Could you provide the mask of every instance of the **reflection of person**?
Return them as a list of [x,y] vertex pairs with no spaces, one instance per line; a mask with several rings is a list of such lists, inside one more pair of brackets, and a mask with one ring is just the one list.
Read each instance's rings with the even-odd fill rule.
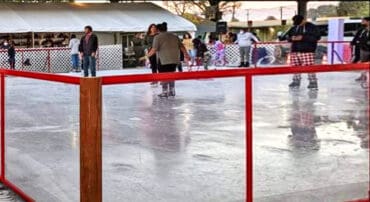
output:
[[85,35],[81,39],[79,48],[80,56],[82,59],[83,57],[84,78],[89,76],[89,68],[91,72],[91,74],[94,78],[96,75],[96,54],[98,47],[98,37],[94,34],[91,26],[86,26],[84,32],[85,30]]
[[[355,42],[358,46],[360,50],[358,61],[363,62],[370,62],[370,17],[366,17],[364,18],[363,18],[361,23],[363,27],[363,28],[358,31],[355,36],[351,44]],[[356,81],[363,82],[367,80],[366,72],[363,72],[360,77],[356,79]]]
[[[286,33],[280,37],[280,40],[287,40],[292,43],[291,48],[290,61],[293,66],[304,66],[313,65],[315,60],[314,61],[315,52],[317,47],[317,43],[321,37],[319,29],[313,24],[309,22],[305,21],[304,17],[300,15],[296,15],[292,18],[294,26]],[[308,86],[309,89],[317,89],[318,85],[316,75],[311,73],[312,74],[308,74],[309,85]],[[293,82],[288,87],[295,88],[299,88],[301,81],[301,75],[296,73],[293,77]]]
[[[315,126],[316,117],[314,116],[315,111],[313,103],[317,96],[317,91],[310,91],[310,99],[304,102],[300,102],[298,95],[293,95],[292,112],[290,122],[292,135],[289,136],[291,143],[296,147],[307,147],[316,148],[318,141]],[[296,93],[298,92],[293,92]]]
[[256,36],[255,36],[251,33],[246,30],[248,29],[241,29],[239,35],[238,33],[237,40],[234,42],[237,43],[239,45],[240,59],[240,63],[239,67],[249,67],[250,63],[249,64],[250,58],[250,52],[253,42],[257,42],[259,41]]
[[[178,37],[171,33],[167,32],[167,23],[163,23],[156,26],[160,33],[156,36],[154,38],[153,42],[153,46],[151,50],[146,57],[150,57],[156,53],[158,57],[159,61],[159,73],[164,73],[175,72],[177,66],[180,62],[180,51],[184,52],[185,59],[188,60],[189,56],[185,48]],[[166,82],[168,81],[162,83],[162,93],[158,96],[162,97],[175,96],[175,81]]]
[[16,63],[15,59],[16,53],[15,46],[15,42],[11,40],[10,43],[10,45],[8,49],[8,53],[9,61],[10,69],[15,70],[15,61]]
[[69,48],[71,49],[70,54],[71,54],[72,66],[72,70],[75,72],[79,72],[79,50],[80,40],[76,38],[76,36],[77,35],[73,34],[71,35],[71,39],[69,43]]

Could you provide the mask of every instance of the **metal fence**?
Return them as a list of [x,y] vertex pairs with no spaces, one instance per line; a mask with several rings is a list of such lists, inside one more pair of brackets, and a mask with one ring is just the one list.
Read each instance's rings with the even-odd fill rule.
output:
[[[17,49],[15,68],[19,70],[54,73],[69,72],[72,67],[71,65],[70,52],[68,48],[45,48],[41,49]],[[256,67],[261,66],[277,65],[282,66],[289,65],[290,43],[286,42],[263,42],[254,44],[251,48],[250,57],[251,64]],[[334,41],[332,42],[319,42],[315,58],[316,64],[343,64],[350,63],[351,59],[351,48],[349,42]],[[100,46],[97,56],[97,70],[115,70],[123,68],[123,53],[121,45],[108,45],[106,46]],[[238,66],[240,62],[239,48],[238,45],[233,44],[231,45],[226,45],[225,52],[225,66],[234,67]],[[7,50],[0,50],[0,66],[9,68]],[[216,49],[211,45],[207,45],[211,55],[215,55]]]

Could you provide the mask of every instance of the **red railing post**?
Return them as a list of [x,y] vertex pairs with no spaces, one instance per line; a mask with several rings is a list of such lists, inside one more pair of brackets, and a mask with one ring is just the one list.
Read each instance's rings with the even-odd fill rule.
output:
[[245,77],[245,114],[246,134],[245,138],[246,144],[246,194],[246,202],[253,202],[253,118],[252,120],[253,112],[253,96],[252,75],[248,73]]
[[1,108],[0,106],[1,114],[1,137],[1,180],[4,181],[5,179],[5,76],[3,72],[0,77],[1,77],[0,86],[1,84],[0,91],[0,96]]

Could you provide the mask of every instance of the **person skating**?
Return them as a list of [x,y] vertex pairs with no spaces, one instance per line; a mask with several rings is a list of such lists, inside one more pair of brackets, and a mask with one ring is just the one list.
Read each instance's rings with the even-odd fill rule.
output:
[[257,42],[259,42],[259,40],[251,33],[246,30],[248,29],[241,29],[239,35],[238,33],[237,39],[234,43],[238,44],[239,48],[240,56],[240,63],[239,67],[249,67],[250,63],[249,64],[250,58],[250,53],[251,47],[254,41]]
[[69,43],[69,48],[71,49],[70,53],[71,55],[72,67],[72,71],[76,72],[80,72],[79,67],[79,50],[80,40],[76,38],[76,36],[77,35],[73,34],[71,35],[71,39]]
[[[155,24],[151,24],[150,26],[149,24],[148,30],[144,38],[144,45],[148,52],[152,49],[154,37],[158,34],[158,30],[156,25]],[[153,54],[150,58],[149,56],[150,67],[152,71],[153,75],[154,74],[158,73],[158,71],[157,55]],[[157,82],[151,82],[151,85],[157,85]]]
[[90,69],[92,77],[96,77],[96,53],[98,49],[98,37],[94,34],[91,26],[86,26],[84,30],[86,35],[81,38],[79,49],[80,55],[80,57],[83,59],[84,77],[88,77],[89,75],[89,69]]
[[[177,66],[180,62],[180,51],[184,52],[184,56],[186,61],[190,59],[190,57],[185,48],[178,37],[171,33],[167,32],[167,23],[158,24],[157,27],[160,33],[154,37],[153,43],[153,47],[147,55],[147,57],[151,57],[153,55],[157,53],[157,56],[159,60],[159,73],[166,73],[175,72]],[[162,83],[162,92],[159,97],[175,96],[175,81],[167,81]]]
[[[293,22],[293,27],[289,29],[286,33],[279,37],[280,40],[287,40],[292,43],[291,47],[291,51],[290,60],[292,66],[306,66],[313,65],[315,60],[314,59],[317,44],[321,37],[319,29],[315,25],[311,23],[306,21],[302,15],[296,15],[292,18]],[[308,76],[309,84],[307,87],[310,89],[318,89],[318,84],[316,74],[310,73]],[[301,83],[301,75],[296,73],[293,77],[293,81],[289,85],[289,87],[294,88],[299,88]]]
[[[370,60],[370,17],[367,17],[363,18],[361,23],[363,27],[363,28],[358,31],[355,36],[354,41],[357,42],[358,45],[360,50],[359,61],[360,62],[369,62]],[[366,72],[362,72],[360,76],[360,77],[357,78],[356,81],[361,82],[366,82],[367,79]]]
[[9,60],[8,58],[10,67],[11,70],[15,70],[15,61],[16,63],[15,56],[16,56],[15,43],[14,41],[10,41],[9,43],[8,54]]

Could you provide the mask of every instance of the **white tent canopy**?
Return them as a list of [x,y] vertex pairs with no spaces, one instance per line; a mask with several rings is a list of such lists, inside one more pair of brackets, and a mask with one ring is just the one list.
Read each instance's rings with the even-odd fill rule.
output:
[[158,6],[151,3],[117,3],[113,4],[107,3],[86,4],[74,3],[61,3],[57,4],[45,3],[0,3],[0,33],[51,32],[82,32],[85,25],[91,25],[96,32],[145,32],[151,23],[156,23],[167,22],[169,31],[177,32],[180,31],[196,31],[196,27],[193,23],[166,10]]

